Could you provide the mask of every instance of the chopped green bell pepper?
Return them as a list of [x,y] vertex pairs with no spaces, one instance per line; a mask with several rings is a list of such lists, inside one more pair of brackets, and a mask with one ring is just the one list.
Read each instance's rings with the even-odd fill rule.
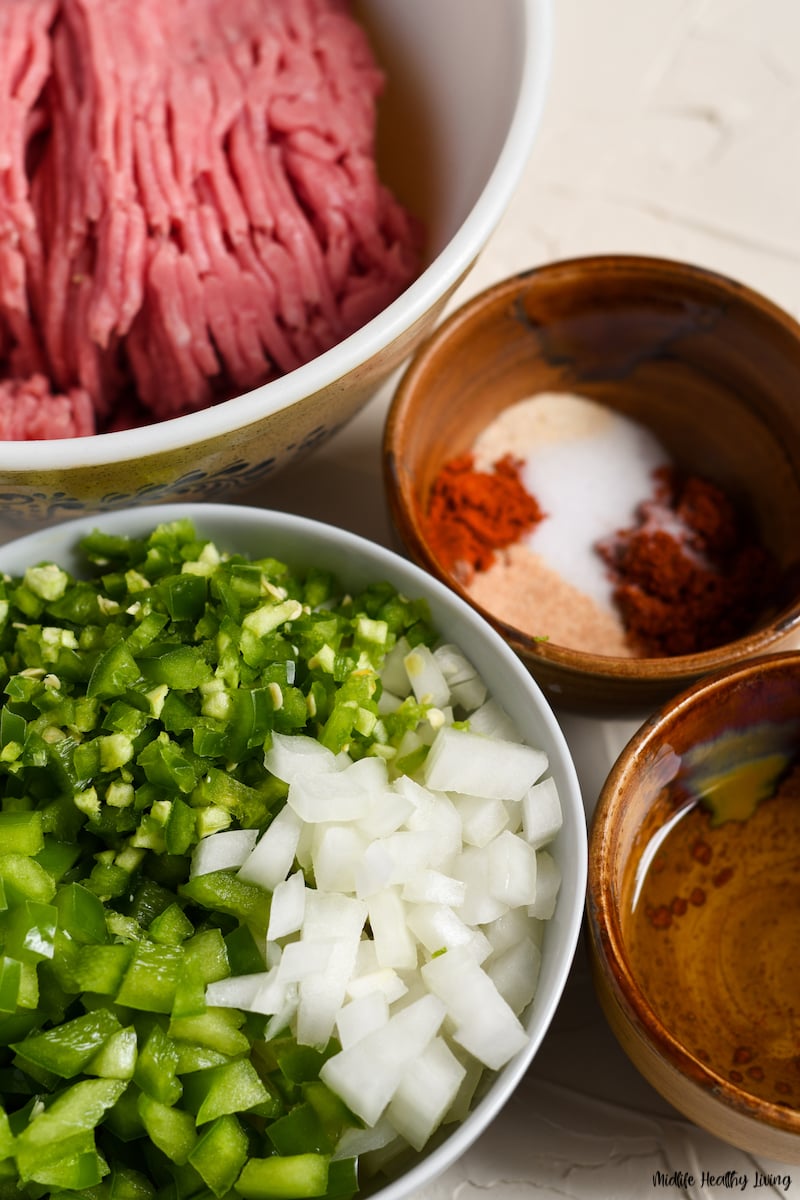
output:
[[0,1087],[12,1118],[0,1111],[0,1200],[8,1183],[19,1200],[246,1200],[250,1197],[352,1196],[359,1188],[355,1160],[329,1161],[330,1152],[354,1117],[318,1079],[325,1052],[297,1046],[289,1035],[264,1042],[265,1016],[206,1006],[205,988],[217,979],[264,971],[270,895],[228,869],[192,878],[190,857],[199,840],[225,828],[263,830],[286,801],[288,785],[268,773],[262,760],[274,732],[303,732],[356,759],[373,752],[388,759],[426,717],[426,706],[410,701],[384,719],[377,712],[382,657],[402,635],[410,645],[434,639],[425,607],[380,584],[346,597],[326,570],[296,571],[277,559],[225,554],[198,535],[189,521],[176,521],[137,539],[95,532],[82,540],[88,578],[77,579],[56,564],[36,564],[19,579],[0,579],[0,669],[5,693],[0,713],[0,1017]]
[[245,1112],[268,1100],[269,1095],[251,1062],[244,1057],[224,1064],[184,1076],[184,1104],[195,1113],[198,1126],[227,1114]]
[[37,855],[44,848],[44,839],[41,813],[35,809],[30,811],[12,811],[0,812],[0,845],[5,853],[16,853],[29,856]]
[[326,1195],[328,1181],[329,1157],[324,1155],[308,1153],[287,1157],[251,1158],[245,1165],[236,1183],[236,1191],[246,1200],[298,1200]]
[[189,1155],[189,1161],[209,1187],[216,1197],[223,1197],[234,1185],[247,1159],[249,1145],[247,1135],[238,1120],[232,1115],[222,1115],[212,1122],[199,1137]]
[[71,1078],[84,1071],[87,1064],[106,1043],[111,1036],[121,1031],[121,1024],[109,1009],[101,1008],[42,1032],[38,1033],[12,1045],[19,1058],[26,1060],[64,1078]]

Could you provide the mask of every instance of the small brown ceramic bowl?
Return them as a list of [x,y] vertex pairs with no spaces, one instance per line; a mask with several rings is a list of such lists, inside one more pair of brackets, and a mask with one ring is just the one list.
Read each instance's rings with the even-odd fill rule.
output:
[[591,960],[599,999],[614,1033],[637,1068],[668,1101],[695,1123],[741,1149],[789,1163],[800,1163],[800,834],[800,653],[766,655],[707,678],[683,693],[645,723],[620,755],[602,790],[591,825],[587,906]]
[[736,640],[701,653],[653,658],[592,654],[529,635],[476,604],[524,660],[553,703],[568,709],[606,714],[646,712],[706,674],[778,647],[800,624],[800,592],[797,588],[800,510],[800,326],[766,298],[729,279],[691,265],[642,257],[611,255],[558,262],[510,278],[477,295],[446,320],[412,360],[393,398],[385,428],[384,471],[389,510],[409,555],[468,599],[464,586],[440,562],[426,541],[425,516],[430,490],[444,462],[471,447],[477,435],[507,407],[535,392],[578,392],[648,426],[680,469],[711,479],[751,516],[758,536],[781,567],[782,589],[754,626]]

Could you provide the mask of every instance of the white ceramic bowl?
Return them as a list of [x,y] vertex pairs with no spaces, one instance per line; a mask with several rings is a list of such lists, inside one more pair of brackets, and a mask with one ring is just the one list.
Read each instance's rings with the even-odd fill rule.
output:
[[579,784],[564,736],[543,694],[522,663],[482,617],[444,585],[400,556],[353,534],[297,516],[240,506],[208,504],[176,504],[126,510],[94,517],[86,516],[25,536],[0,548],[0,570],[17,574],[36,561],[53,560],[76,572],[80,563],[74,551],[79,537],[97,527],[107,532],[142,536],[160,522],[189,517],[200,535],[214,539],[219,547],[250,555],[272,555],[292,565],[312,564],[335,572],[344,585],[354,589],[371,581],[387,580],[409,597],[427,597],[435,625],[448,640],[463,646],[492,693],[503,704],[528,742],[546,751],[562,804],[564,824],[550,849],[562,870],[562,883],[556,910],[545,931],[541,972],[534,1002],[524,1018],[530,1038],[527,1046],[498,1073],[470,1115],[447,1138],[379,1192],[380,1200],[399,1200],[421,1189],[462,1155],[495,1118],[531,1064],[552,1019],[566,983],[582,923],[587,869],[587,832]]
[[288,375],[210,409],[129,431],[41,442],[0,442],[0,509],[39,521],[82,511],[106,510],[178,498],[213,499],[247,488],[327,438],[362,407],[433,326],[447,298],[465,276],[499,220],[517,184],[540,121],[548,76],[552,0],[502,0],[501,5],[469,0],[361,0],[356,9],[367,26],[389,81],[380,116],[379,155],[382,173],[402,201],[422,218],[429,233],[425,269],[405,293],[354,335]]

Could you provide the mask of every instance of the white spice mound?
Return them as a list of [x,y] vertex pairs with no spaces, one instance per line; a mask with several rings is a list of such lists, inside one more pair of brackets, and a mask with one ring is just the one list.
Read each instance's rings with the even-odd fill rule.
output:
[[635,523],[638,506],[654,494],[653,471],[670,461],[665,449],[647,429],[620,413],[585,397],[568,393],[543,392],[524,399],[504,410],[478,437],[473,447],[476,468],[486,470],[507,453],[522,461],[520,479],[546,516],[527,537],[501,556],[487,572],[477,573],[468,590],[475,601],[508,623],[535,636],[547,636],[552,642],[599,654],[630,655],[619,615],[613,603],[613,582],[607,567],[596,551],[596,545]]
[[478,436],[473,447],[475,469],[488,471],[495,462],[509,452],[521,459],[549,444],[573,440],[577,437],[589,438],[604,432],[613,419],[612,410],[586,398],[569,393],[543,392],[523,399],[503,410]]

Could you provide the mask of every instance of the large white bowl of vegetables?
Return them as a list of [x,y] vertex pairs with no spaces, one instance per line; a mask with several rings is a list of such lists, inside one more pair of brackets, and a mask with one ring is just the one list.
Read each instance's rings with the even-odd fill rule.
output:
[[539,688],[503,641],[459,598],[399,556],[342,531],[289,515],[231,506],[181,504],[82,518],[26,537],[0,549],[0,1047],[0,1197],[123,1200],[409,1195],[453,1162],[495,1117],[534,1058],[564,988],[580,929],[586,874],[586,829],[576,776],[564,738]]

